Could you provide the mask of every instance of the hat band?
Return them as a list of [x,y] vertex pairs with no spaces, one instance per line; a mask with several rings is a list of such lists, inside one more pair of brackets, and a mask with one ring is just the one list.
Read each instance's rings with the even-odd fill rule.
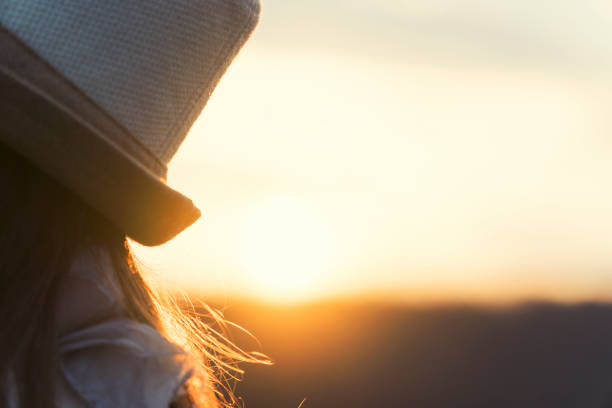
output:
[[[77,120],[85,123],[93,128],[109,142],[138,162],[161,180],[166,181],[167,168],[164,163],[126,129],[109,115],[97,104],[70,82],[8,30],[0,24],[0,70],[4,75],[13,79],[67,112]],[[29,137],[27,134],[20,137]]]

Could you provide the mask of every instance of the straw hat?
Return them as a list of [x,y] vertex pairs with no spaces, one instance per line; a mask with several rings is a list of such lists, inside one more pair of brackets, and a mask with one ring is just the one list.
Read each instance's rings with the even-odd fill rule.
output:
[[200,212],[189,199],[165,184],[167,165],[205,105],[218,81],[257,23],[259,12],[258,0],[102,0],[98,1],[68,0],[20,0],[0,2],[0,142],[12,148],[73,191],[135,240],[146,245],[158,245],[172,238],[199,218]]

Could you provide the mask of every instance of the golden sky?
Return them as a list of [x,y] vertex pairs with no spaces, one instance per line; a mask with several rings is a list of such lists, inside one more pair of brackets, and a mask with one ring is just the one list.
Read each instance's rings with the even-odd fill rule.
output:
[[612,138],[612,69],[612,8],[606,1],[448,0],[346,0],[330,1],[264,0],[261,25],[222,81],[170,167],[169,184],[193,198],[205,217],[166,246],[136,250],[144,264],[181,288],[216,296],[254,296],[269,300],[290,301],[332,296],[385,296],[402,302],[426,298],[500,300],[535,297],[569,300],[612,298]]

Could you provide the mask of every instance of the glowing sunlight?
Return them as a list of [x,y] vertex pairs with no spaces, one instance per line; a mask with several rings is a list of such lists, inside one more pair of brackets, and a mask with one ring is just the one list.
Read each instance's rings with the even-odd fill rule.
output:
[[290,197],[281,197],[261,201],[252,209],[245,227],[243,259],[244,267],[253,285],[253,292],[258,296],[269,301],[289,302],[311,297],[315,295],[324,273],[328,271],[329,237],[328,228],[322,217],[314,208],[296,198]]

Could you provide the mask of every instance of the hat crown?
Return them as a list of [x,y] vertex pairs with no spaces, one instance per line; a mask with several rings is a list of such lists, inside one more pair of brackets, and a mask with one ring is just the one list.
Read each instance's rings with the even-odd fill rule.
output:
[[259,12],[258,0],[150,0],[146,1],[126,0],[4,0],[0,6],[0,23],[9,29],[125,128],[147,149],[165,165],[173,156],[193,123],[205,105],[218,81],[257,23]]

